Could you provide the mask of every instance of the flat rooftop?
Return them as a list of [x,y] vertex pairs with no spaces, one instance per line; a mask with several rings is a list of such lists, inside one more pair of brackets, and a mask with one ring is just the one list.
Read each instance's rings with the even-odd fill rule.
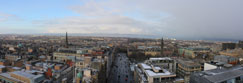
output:
[[152,69],[152,67],[146,64],[142,63],[141,64],[142,68],[145,69]]
[[1,65],[0,64],[0,69],[5,68],[5,66]]
[[191,60],[185,59],[178,59],[179,60],[177,60],[179,64],[180,62],[180,64],[188,67],[192,67],[201,66],[200,64]]
[[43,77],[43,75],[39,74],[40,75],[36,75],[22,71],[16,71],[12,72],[6,73],[1,73],[0,75],[7,78],[11,79],[15,81],[19,81],[24,82],[10,75],[12,74],[24,77],[31,79],[37,79],[41,77]]
[[163,70],[163,72],[159,72],[157,73],[151,70],[145,70],[145,74],[146,72],[149,76],[153,77],[155,76],[159,76],[172,75],[176,75],[171,73],[165,69],[161,69]]
[[10,73],[20,76],[22,76],[28,78],[29,78],[32,79],[30,78],[37,76],[26,72],[20,71],[15,71]]
[[172,60],[172,59],[168,57],[165,57],[161,58],[151,58],[148,60]]
[[9,73],[1,73],[0,75],[4,77],[8,78],[15,81],[21,81],[15,78],[11,77]]
[[141,67],[142,67],[141,70],[149,76],[154,77],[159,76],[157,77],[164,76],[176,76],[176,74],[172,73],[167,70],[160,67],[153,67],[158,70],[162,70],[162,72],[157,72],[153,71],[152,67],[153,66],[142,63],[140,63]]
[[216,83],[224,81],[230,79],[241,76],[243,75],[243,67],[241,66],[235,66],[237,67],[227,68],[216,69],[200,72],[194,74],[194,75],[205,79],[211,82],[215,82]]

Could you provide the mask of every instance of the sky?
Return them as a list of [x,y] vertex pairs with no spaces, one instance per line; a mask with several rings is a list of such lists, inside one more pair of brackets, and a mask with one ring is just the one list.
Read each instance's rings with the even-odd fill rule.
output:
[[98,34],[96,33],[105,34],[125,34],[148,35],[152,35],[164,37],[183,38],[206,39],[234,39],[243,40],[243,0],[0,0],[0,34],[6,34],[15,33],[20,34],[51,33],[63,33],[67,31],[71,33]]

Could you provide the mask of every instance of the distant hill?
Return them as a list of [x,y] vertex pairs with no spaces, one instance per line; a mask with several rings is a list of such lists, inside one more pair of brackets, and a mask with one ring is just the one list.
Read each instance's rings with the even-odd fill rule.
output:
[[[134,34],[114,34],[98,33],[87,34],[77,33],[68,33],[69,36],[87,36],[102,37],[121,37],[136,38],[141,38],[156,39],[160,39],[163,37],[159,35],[150,35]],[[202,40],[217,41],[225,41],[238,42],[240,39],[220,38],[185,38],[187,37],[181,38],[177,37],[163,36],[164,38],[174,38],[178,40]],[[65,36],[65,33],[37,33],[35,34],[0,34],[1,35],[39,35],[54,36]]]

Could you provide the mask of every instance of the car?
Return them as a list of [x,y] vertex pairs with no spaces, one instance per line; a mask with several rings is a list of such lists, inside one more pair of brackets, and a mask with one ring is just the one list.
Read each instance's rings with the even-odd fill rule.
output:
[[129,78],[125,78],[125,81],[129,80],[127,79]]

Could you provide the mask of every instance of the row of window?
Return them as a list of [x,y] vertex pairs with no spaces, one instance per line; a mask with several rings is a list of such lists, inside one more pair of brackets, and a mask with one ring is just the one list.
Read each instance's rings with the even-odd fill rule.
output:
[[170,77],[166,78],[155,78],[154,77],[153,82],[160,82],[173,80],[176,78],[174,77]]
[[0,79],[0,83],[10,83],[12,82],[8,82],[4,80]]

